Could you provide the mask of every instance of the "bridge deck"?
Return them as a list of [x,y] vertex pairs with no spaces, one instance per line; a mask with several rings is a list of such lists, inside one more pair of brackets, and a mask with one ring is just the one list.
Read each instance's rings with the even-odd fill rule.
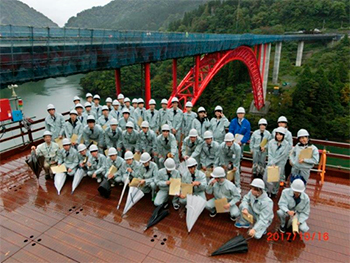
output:
[[[128,212],[127,216],[121,219],[121,211],[115,209],[122,187],[115,187],[109,200],[103,199],[98,195],[96,182],[85,177],[74,195],[70,195],[71,179],[67,180],[61,196],[57,196],[52,180],[46,182],[43,176],[38,181],[24,163],[25,155],[18,155],[1,162],[0,171],[1,182],[0,193],[0,226],[1,230],[0,257],[1,262],[39,262],[43,261],[58,262],[78,261],[85,262],[196,262],[348,262],[350,254],[349,245],[349,217],[350,213],[349,196],[350,185],[348,179],[326,177],[326,183],[320,187],[314,173],[307,188],[311,201],[311,214],[308,221],[311,237],[315,233],[315,240],[289,242],[285,241],[268,241],[266,236],[259,240],[249,240],[249,252],[245,254],[232,254],[213,258],[207,256],[226,241],[240,233],[246,236],[246,230],[237,230],[226,215],[219,215],[214,219],[209,218],[207,210],[203,212],[190,234],[186,233],[185,212],[176,212],[171,208],[171,214],[157,225],[145,232],[143,230],[154,208],[147,195]],[[247,161],[243,168],[242,195],[248,191],[251,172]],[[276,216],[268,232],[274,233],[279,225]],[[330,239],[319,241],[319,234],[328,233]],[[275,200],[275,211],[277,207],[277,200]]]

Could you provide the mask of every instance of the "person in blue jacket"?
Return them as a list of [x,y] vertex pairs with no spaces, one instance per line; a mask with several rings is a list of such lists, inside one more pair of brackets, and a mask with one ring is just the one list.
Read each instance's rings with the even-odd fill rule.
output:
[[243,137],[240,142],[236,142],[241,146],[241,158],[243,157],[243,153],[244,145],[249,141],[250,137],[251,127],[250,122],[246,119],[244,118],[245,114],[245,110],[243,107],[239,107],[236,112],[237,116],[237,117],[232,120],[229,127],[229,132],[236,136],[236,134],[240,134],[244,136]]

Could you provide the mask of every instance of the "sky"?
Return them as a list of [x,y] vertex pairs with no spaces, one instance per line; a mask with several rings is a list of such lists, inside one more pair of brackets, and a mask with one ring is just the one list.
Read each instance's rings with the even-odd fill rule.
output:
[[61,27],[67,22],[69,18],[84,10],[88,9],[94,6],[103,6],[112,1],[110,0],[19,0],[22,2],[42,13],[56,23]]

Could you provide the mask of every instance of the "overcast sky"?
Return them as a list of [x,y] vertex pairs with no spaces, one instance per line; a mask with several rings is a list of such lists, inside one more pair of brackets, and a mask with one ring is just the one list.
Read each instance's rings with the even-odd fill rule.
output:
[[61,27],[67,22],[69,18],[84,10],[88,9],[94,6],[103,6],[112,1],[113,0],[19,0],[22,2],[42,13],[56,23]]

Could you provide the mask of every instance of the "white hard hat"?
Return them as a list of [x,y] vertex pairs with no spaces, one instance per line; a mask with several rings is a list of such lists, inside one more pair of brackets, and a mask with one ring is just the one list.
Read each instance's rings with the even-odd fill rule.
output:
[[118,100],[114,100],[113,99],[112,106],[119,106],[120,104]]
[[294,192],[298,192],[301,193],[305,191],[305,186],[304,182],[300,179],[296,179],[292,182],[291,187],[291,188]]
[[286,131],[286,129],[282,127],[277,127],[279,128],[276,128],[275,132],[278,133],[285,135]]
[[258,123],[258,125],[267,125],[267,120],[265,118],[261,118]]
[[148,121],[143,121],[141,124],[141,128],[149,128],[149,124]]
[[250,185],[254,187],[260,188],[261,189],[265,189],[265,184],[263,180],[259,178],[257,178],[253,180]]
[[189,136],[192,137],[198,137],[198,133],[196,129],[191,129],[189,133]]
[[173,97],[171,101],[171,103],[178,102],[179,102],[179,101],[177,97]]
[[219,106],[216,106],[214,111],[223,111],[223,108],[222,107],[218,105]]
[[98,147],[94,144],[93,144],[89,147],[89,151],[91,152],[98,151]]
[[309,137],[309,134],[307,130],[305,129],[300,129],[297,133],[297,134],[298,139],[300,137]]
[[192,102],[188,101],[187,103],[186,101],[185,107],[189,107],[192,108],[193,106]]
[[162,131],[170,131],[170,128],[168,124],[164,124],[162,127]]
[[146,163],[151,160],[151,157],[149,153],[148,152],[144,152],[141,156],[140,159],[140,163]]
[[134,123],[130,121],[128,121],[125,126],[127,128],[134,128]]
[[175,162],[173,158],[167,158],[165,162],[164,161],[164,165],[166,169],[166,170],[170,171],[175,170],[176,164],[175,166]]
[[144,100],[141,98],[140,97],[137,101],[138,105],[139,104],[143,103],[144,105]]
[[113,117],[110,121],[110,125],[118,125],[118,120],[114,118]]
[[134,98],[133,100],[132,98],[132,104],[137,103],[138,103],[138,99]]
[[117,98],[119,100],[120,99],[124,99],[124,95],[120,93]]
[[100,96],[97,94],[93,96],[94,101],[96,99],[100,100]]
[[205,131],[203,135],[204,140],[205,139],[209,139],[213,138],[213,133],[212,132],[208,130],[209,131]]
[[90,102],[86,102],[84,105],[85,109],[87,107],[91,107],[92,106]]
[[187,159],[186,162],[187,167],[192,167],[198,165],[197,161],[193,158],[191,157]]
[[80,108],[84,108],[82,104],[81,103],[77,103],[75,107],[75,109]]
[[106,110],[109,111],[109,110],[108,106],[104,105],[103,107],[102,105],[102,111]]
[[229,132],[225,134],[224,141],[226,142],[230,142],[234,140],[234,137],[232,133]]
[[124,113],[130,114],[130,112],[128,108],[124,107],[122,111],[122,114],[126,114]]
[[154,99],[150,99],[149,101],[149,105],[156,105],[156,101]]
[[62,145],[70,145],[71,143],[70,139],[66,138],[65,137],[62,141]]
[[91,97],[93,97],[91,93],[86,93],[86,98]]
[[107,97],[105,102],[108,103],[112,103],[112,98],[108,97],[108,99]]
[[198,113],[201,112],[206,112],[205,108],[201,106],[202,107],[199,107],[197,111]]
[[243,107],[239,107],[236,112],[237,114],[244,113],[245,113],[245,109]]
[[118,154],[116,149],[114,147],[110,147],[112,148],[109,148],[108,152],[108,156],[115,155],[117,155]]
[[281,116],[279,117],[277,122],[280,123],[278,122],[283,122],[288,123],[288,121],[286,117],[285,116]]
[[55,109],[55,106],[52,104],[48,104],[47,106],[47,110]]
[[52,133],[51,132],[46,130],[45,132],[44,130],[43,137],[48,136],[52,136]]
[[168,104],[168,100],[166,99],[162,99],[161,102],[161,104]]
[[130,151],[126,151],[125,154],[124,158],[125,160],[132,159],[134,158],[134,154]]
[[78,147],[78,152],[80,152],[86,150],[87,148],[85,144],[79,144]]
[[70,116],[72,114],[78,115],[77,111],[75,110],[71,110],[70,112]]
[[130,98],[126,97],[124,100],[125,104],[127,102],[130,102]]
[[215,167],[212,173],[211,172],[211,177],[216,178],[221,178],[226,176],[225,171],[222,167]]
[[87,120],[87,121],[91,121],[91,120],[95,121],[95,117],[92,115],[88,115]]
[[81,100],[78,96],[74,96],[73,101],[73,102],[77,100],[81,101],[79,100]]

